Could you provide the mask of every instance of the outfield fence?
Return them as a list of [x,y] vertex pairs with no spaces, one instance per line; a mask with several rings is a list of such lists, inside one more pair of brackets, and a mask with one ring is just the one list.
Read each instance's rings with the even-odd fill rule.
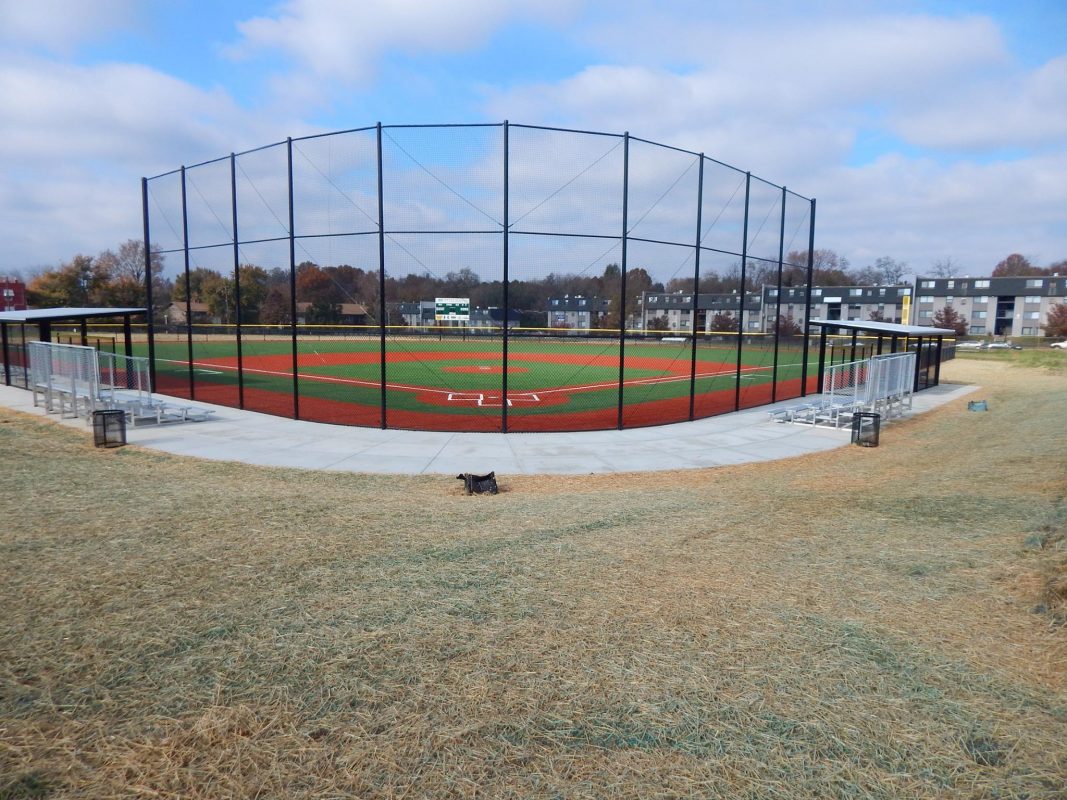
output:
[[[802,307],[775,306],[771,327],[753,310],[752,297],[764,287],[811,286],[816,201],[700,153],[621,134],[503,123],[474,125],[380,125],[287,140],[176,170],[142,180],[148,299],[152,321],[146,343],[158,388],[170,394],[304,419],[362,425],[496,431],[618,428],[683,421],[802,396],[817,389],[804,327],[810,311],[810,293]],[[437,297],[469,299],[469,318],[458,325],[436,326],[427,305]],[[641,316],[643,299],[658,292],[682,297],[677,308],[654,320]],[[479,398],[482,404],[439,404],[438,395]],[[165,308],[152,297],[166,286],[174,291]],[[319,346],[340,337],[352,346]]]

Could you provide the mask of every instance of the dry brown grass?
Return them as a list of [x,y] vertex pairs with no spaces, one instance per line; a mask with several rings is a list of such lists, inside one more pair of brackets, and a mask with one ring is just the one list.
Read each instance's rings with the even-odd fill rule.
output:
[[1067,626],[1064,622],[1064,527],[1067,520],[1066,375],[963,360],[948,365],[946,378],[981,382],[989,413],[968,413],[965,401],[883,430],[882,448],[853,448],[777,463],[678,473],[574,478],[502,476],[501,495],[467,497],[453,478],[323,474],[204,462],[138,450],[96,451],[83,433],[11,413],[0,423],[0,604],[0,798],[219,797],[1064,797],[1067,774]]

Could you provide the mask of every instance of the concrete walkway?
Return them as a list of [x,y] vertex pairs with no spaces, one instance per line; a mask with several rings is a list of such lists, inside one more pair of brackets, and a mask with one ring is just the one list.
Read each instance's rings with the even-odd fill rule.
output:
[[[395,474],[457,474],[462,472],[512,474],[578,474],[691,469],[779,459],[828,450],[850,443],[850,431],[770,422],[769,409],[797,404],[796,400],[691,422],[628,430],[569,433],[448,433],[371,429],[306,422],[184,400],[175,403],[216,410],[207,422],[127,427],[127,443],[180,455],[281,467]],[[921,413],[975,391],[978,387],[945,384],[914,395],[914,413]],[[44,411],[33,406],[31,392],[0,385],[0,406],[45,417]],[[85,419],[61,420],[91,437],[91,430]],[[893,422],[882,428],[882,436],[891,446]]]

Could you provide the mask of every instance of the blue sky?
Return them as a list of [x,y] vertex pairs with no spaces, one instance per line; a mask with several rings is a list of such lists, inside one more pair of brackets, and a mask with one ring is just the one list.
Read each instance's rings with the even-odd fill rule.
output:
[[858,268],[883,255],[908,262],[910,273],[920,274],[949,257],[964,274],[986,274],[1007,254],[1019,251],[1041,265],[1067,259],[1067,5],[1061,0],[1010,2],[768,2],[744,3],[547,0],[297,0],[262,2],[0,0],[0,117],[7,141],[0,158],[0,228],[5,246],[0,272],[25,275],[81,253],[94,254],[141,234],[139,177],[304,133],[383,123],[511,121],[622,132],[698,151],[819,199],[817,246],[836,250]]

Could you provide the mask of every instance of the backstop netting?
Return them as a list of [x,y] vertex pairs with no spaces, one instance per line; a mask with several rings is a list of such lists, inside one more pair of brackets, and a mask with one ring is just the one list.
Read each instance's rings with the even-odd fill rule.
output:
[[506,124],[375,126],[285,141],[166,173],[143,181],[147,251],[155,254],[150,349],[157,392],[308,420],[368,426],[480,431],[578,430],[643,426],[688,420],[797,397],[819,389],[805,334],[811,299],[796,307],[760,300],[811,283],[815,201],[705,155],[621,134]]

